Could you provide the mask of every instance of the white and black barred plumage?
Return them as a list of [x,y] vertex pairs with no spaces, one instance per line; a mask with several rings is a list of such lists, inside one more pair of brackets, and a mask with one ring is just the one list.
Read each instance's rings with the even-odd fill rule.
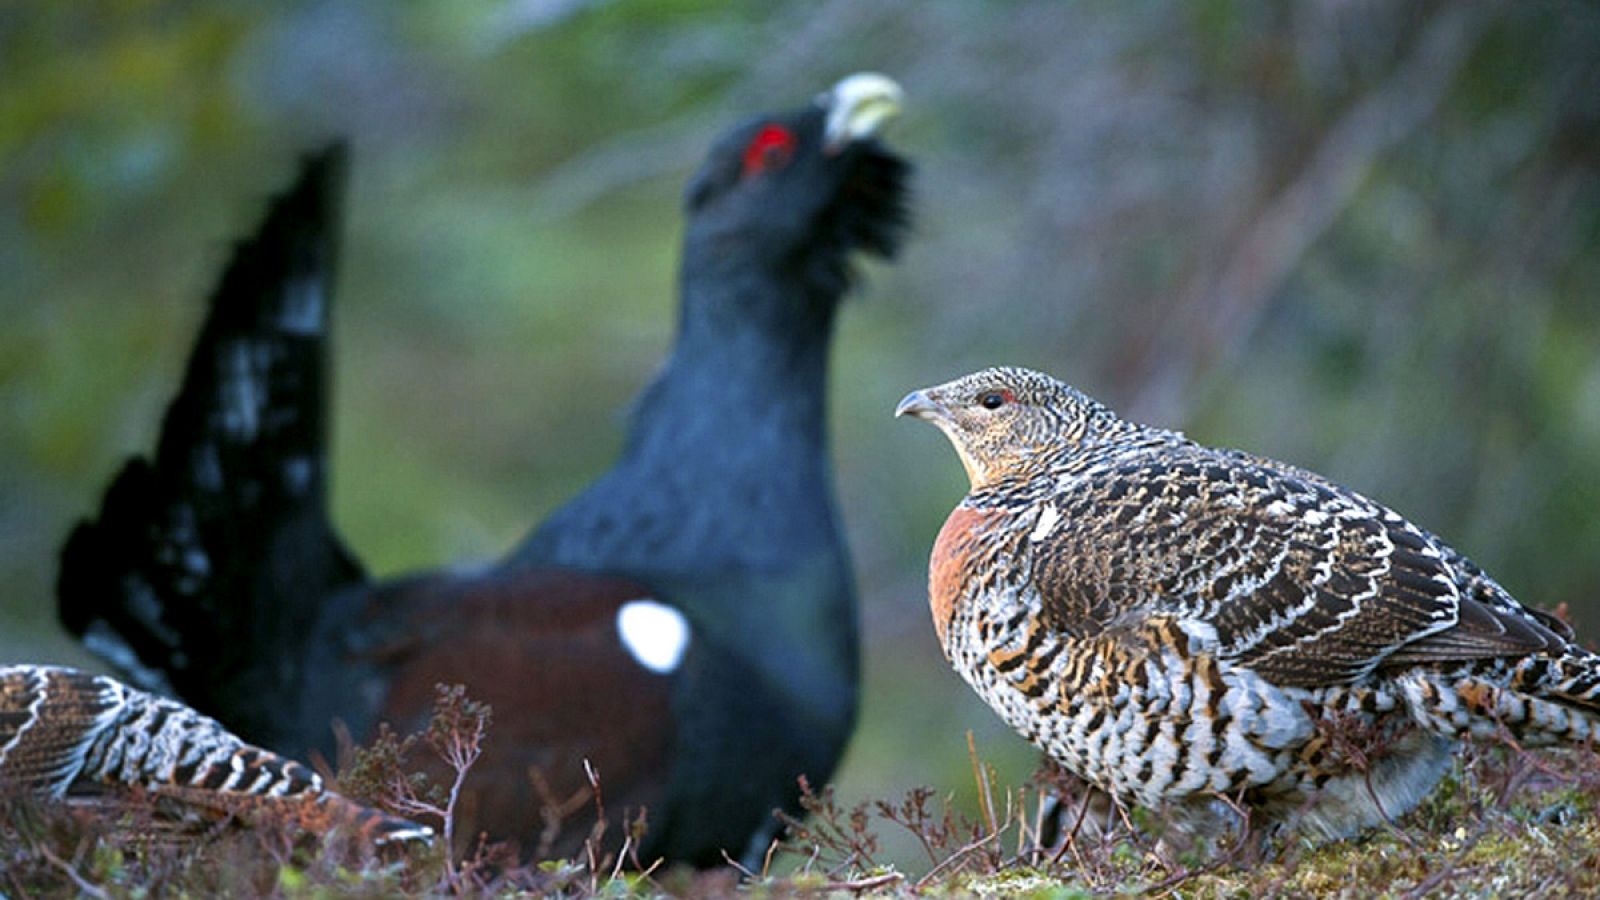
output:
[[[1200,814],[1219,795],[1237,795],[1272,821],[1298,817],[1316,834],[1343,837],[1409,810],[1438,782],[1460,737],[1507,734],[1529,746],[1588,741],[1600,725],[1600,658],[1576,645],[1565,623],[1521,604],[1458,552],[1382,505],[1310,472],[1242,452],[1204,447],[1177,433],[1129,423],[1095,401],[1041,373],[1002,367],[909,395],[898,410],[938,425],[954,443],[973,484],[936,541],[930,569],[930,596],[937,632],[956,670],[1014,727],[1074,773],[1126,800]],[[1381,750],[1361,768],[1331,738],[1336,726],[1363,730]]]
[[431,838],[431,829],[359,804],[326,789],[320,776],[304,765],[241,741],[212,719],[174,701],[132,688],[114,679],[65,668],[36,665],[0,666],[0,790],[79,807],[97,807],[113,812],[137,796],[162,801],[161,812],[201,823],[233,817],[243,822],[268,821],[317,834],[338,830],[361,845],[373,847]]

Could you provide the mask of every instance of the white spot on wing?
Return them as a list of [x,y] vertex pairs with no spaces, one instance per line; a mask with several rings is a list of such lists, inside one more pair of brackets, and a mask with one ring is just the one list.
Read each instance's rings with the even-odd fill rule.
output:
[[1053,530],[1060,520],[1060,514],[1054,506],[1046,506],[1044,510],[1040,515],[1036,526],[1029,536],[1030,541],[1037,542],[1045,540]]
[[1279,519],[1288,519],[1293,517],[1295,513],[1295,508],[1293,504],[1281,499],[1277,499],[1269,503],[1264,509],[1265,514],[1269,517]]
[[619,609],[616,622],[617,630],[622,643],[641,665],[654,672],[664,674],[674,671],[679,665],[690,641],[690,630],[686,619],[676,609],[649,598],[630,600]]

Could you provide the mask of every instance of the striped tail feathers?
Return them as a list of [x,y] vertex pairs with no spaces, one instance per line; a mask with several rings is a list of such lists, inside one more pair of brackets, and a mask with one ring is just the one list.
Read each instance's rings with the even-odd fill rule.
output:
[[1513,687],[1580,710],[1596,720],[1596,730],[1600,732],[1600,656],[1574,645],[1569,645],[1563,653],[1544,659],[1523,660],[1514,670]]
[[413,842],[431,842],[432,829],[350,800],[327,789],[319,776],[304,765],[243,742],[214,720],[171,700],[133,689],[111,678],[54,666],[0,666],[0,788],[114,816],[145,797],[161,801],[153,808],[171,837],[230,817],[246,825],[277,826],[322,837],[336,836],[367,850]]
[[327,518],[325,497],[326,363],[327,322],[337,256],[339,200],[346,166],[344,149],[336,145],[306,158],[296,183],[276,199],[255,235],[237,245],[214,292],[179,391],[167,410],[154,460],[131,459],[107,490],[98,518],[78,525],[63,547],[57,584],[58,612],[64,625],[143,688],[176,693],[207,709],[232,709],[227,694],[263,697],[245,708],[283,697],[280,708],[264,710],[255,722],[230,719],[230,725],[263,742],[273,742],[285,728],[302,686],[301,659],[321,602],[333,589],[362,580],[361,568],[340,542]]
[[1600,741],[1600,657],[1571,644],[1555,652],[1475,661],[1456,667],[1415,667],[1398,675],[1396,681],[1415,720],[1443,735],[1494,740],[1506,736],[1529,748]]

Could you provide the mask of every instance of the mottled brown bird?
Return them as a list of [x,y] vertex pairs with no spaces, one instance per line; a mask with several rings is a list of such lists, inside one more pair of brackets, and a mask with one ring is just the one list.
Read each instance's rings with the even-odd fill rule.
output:
[[[1167,810],[1190,829],[1220,814],[1219,796],[1241,798],[1256,824],[1298,823],[1320,837],[1339,838],[1405,813],[1432,789],[1460,739],[1508,734],[1527,746],[1588,741],[1600,723],[1600,658],[1576,645],[1566,624],[1521,604],[1463,555],[1382,505],[1313,473],[1244,452],[1204,447],[1178,433],[1131,423],[1066,384],[1024,368],[993,368],[908,395],[896,410],[939,426],[955,446],[972,485],[937,537],[930,564],[930,600],[936,631],[953,666],[1004,719],[1063,766],[1122,800]],[[1368,736],[1372,756],[1347,752],[1351,733]]]
[[303,765],[241,741],[214,720],[168,699],[131,688],[111,678],[48,665],[0,665],[0,792],[34,796],[118,818],[141,799],[151,800],[155,823],[167,837],[231,817],[243,823],[275,824],[320,836],[336,833],[365,849],[432,839],[431,829],[357,803],[326,789],[321,777]]

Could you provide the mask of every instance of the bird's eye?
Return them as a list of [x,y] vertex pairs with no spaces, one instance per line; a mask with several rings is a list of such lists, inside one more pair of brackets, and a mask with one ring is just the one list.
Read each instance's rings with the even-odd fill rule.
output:
[[995,410],[1006,404],[1011,398],[1009,391],[1001,392],[996,391],[985,393],[979,397],[979,402],[984,408],[990,410]]
[[745,149],[743,156],[743,177],[749,177],[775,165],[780,166],[786,163],[793,155],[797,142],[795,135],[785,126],[774,124],[767,124],[760,129]]

